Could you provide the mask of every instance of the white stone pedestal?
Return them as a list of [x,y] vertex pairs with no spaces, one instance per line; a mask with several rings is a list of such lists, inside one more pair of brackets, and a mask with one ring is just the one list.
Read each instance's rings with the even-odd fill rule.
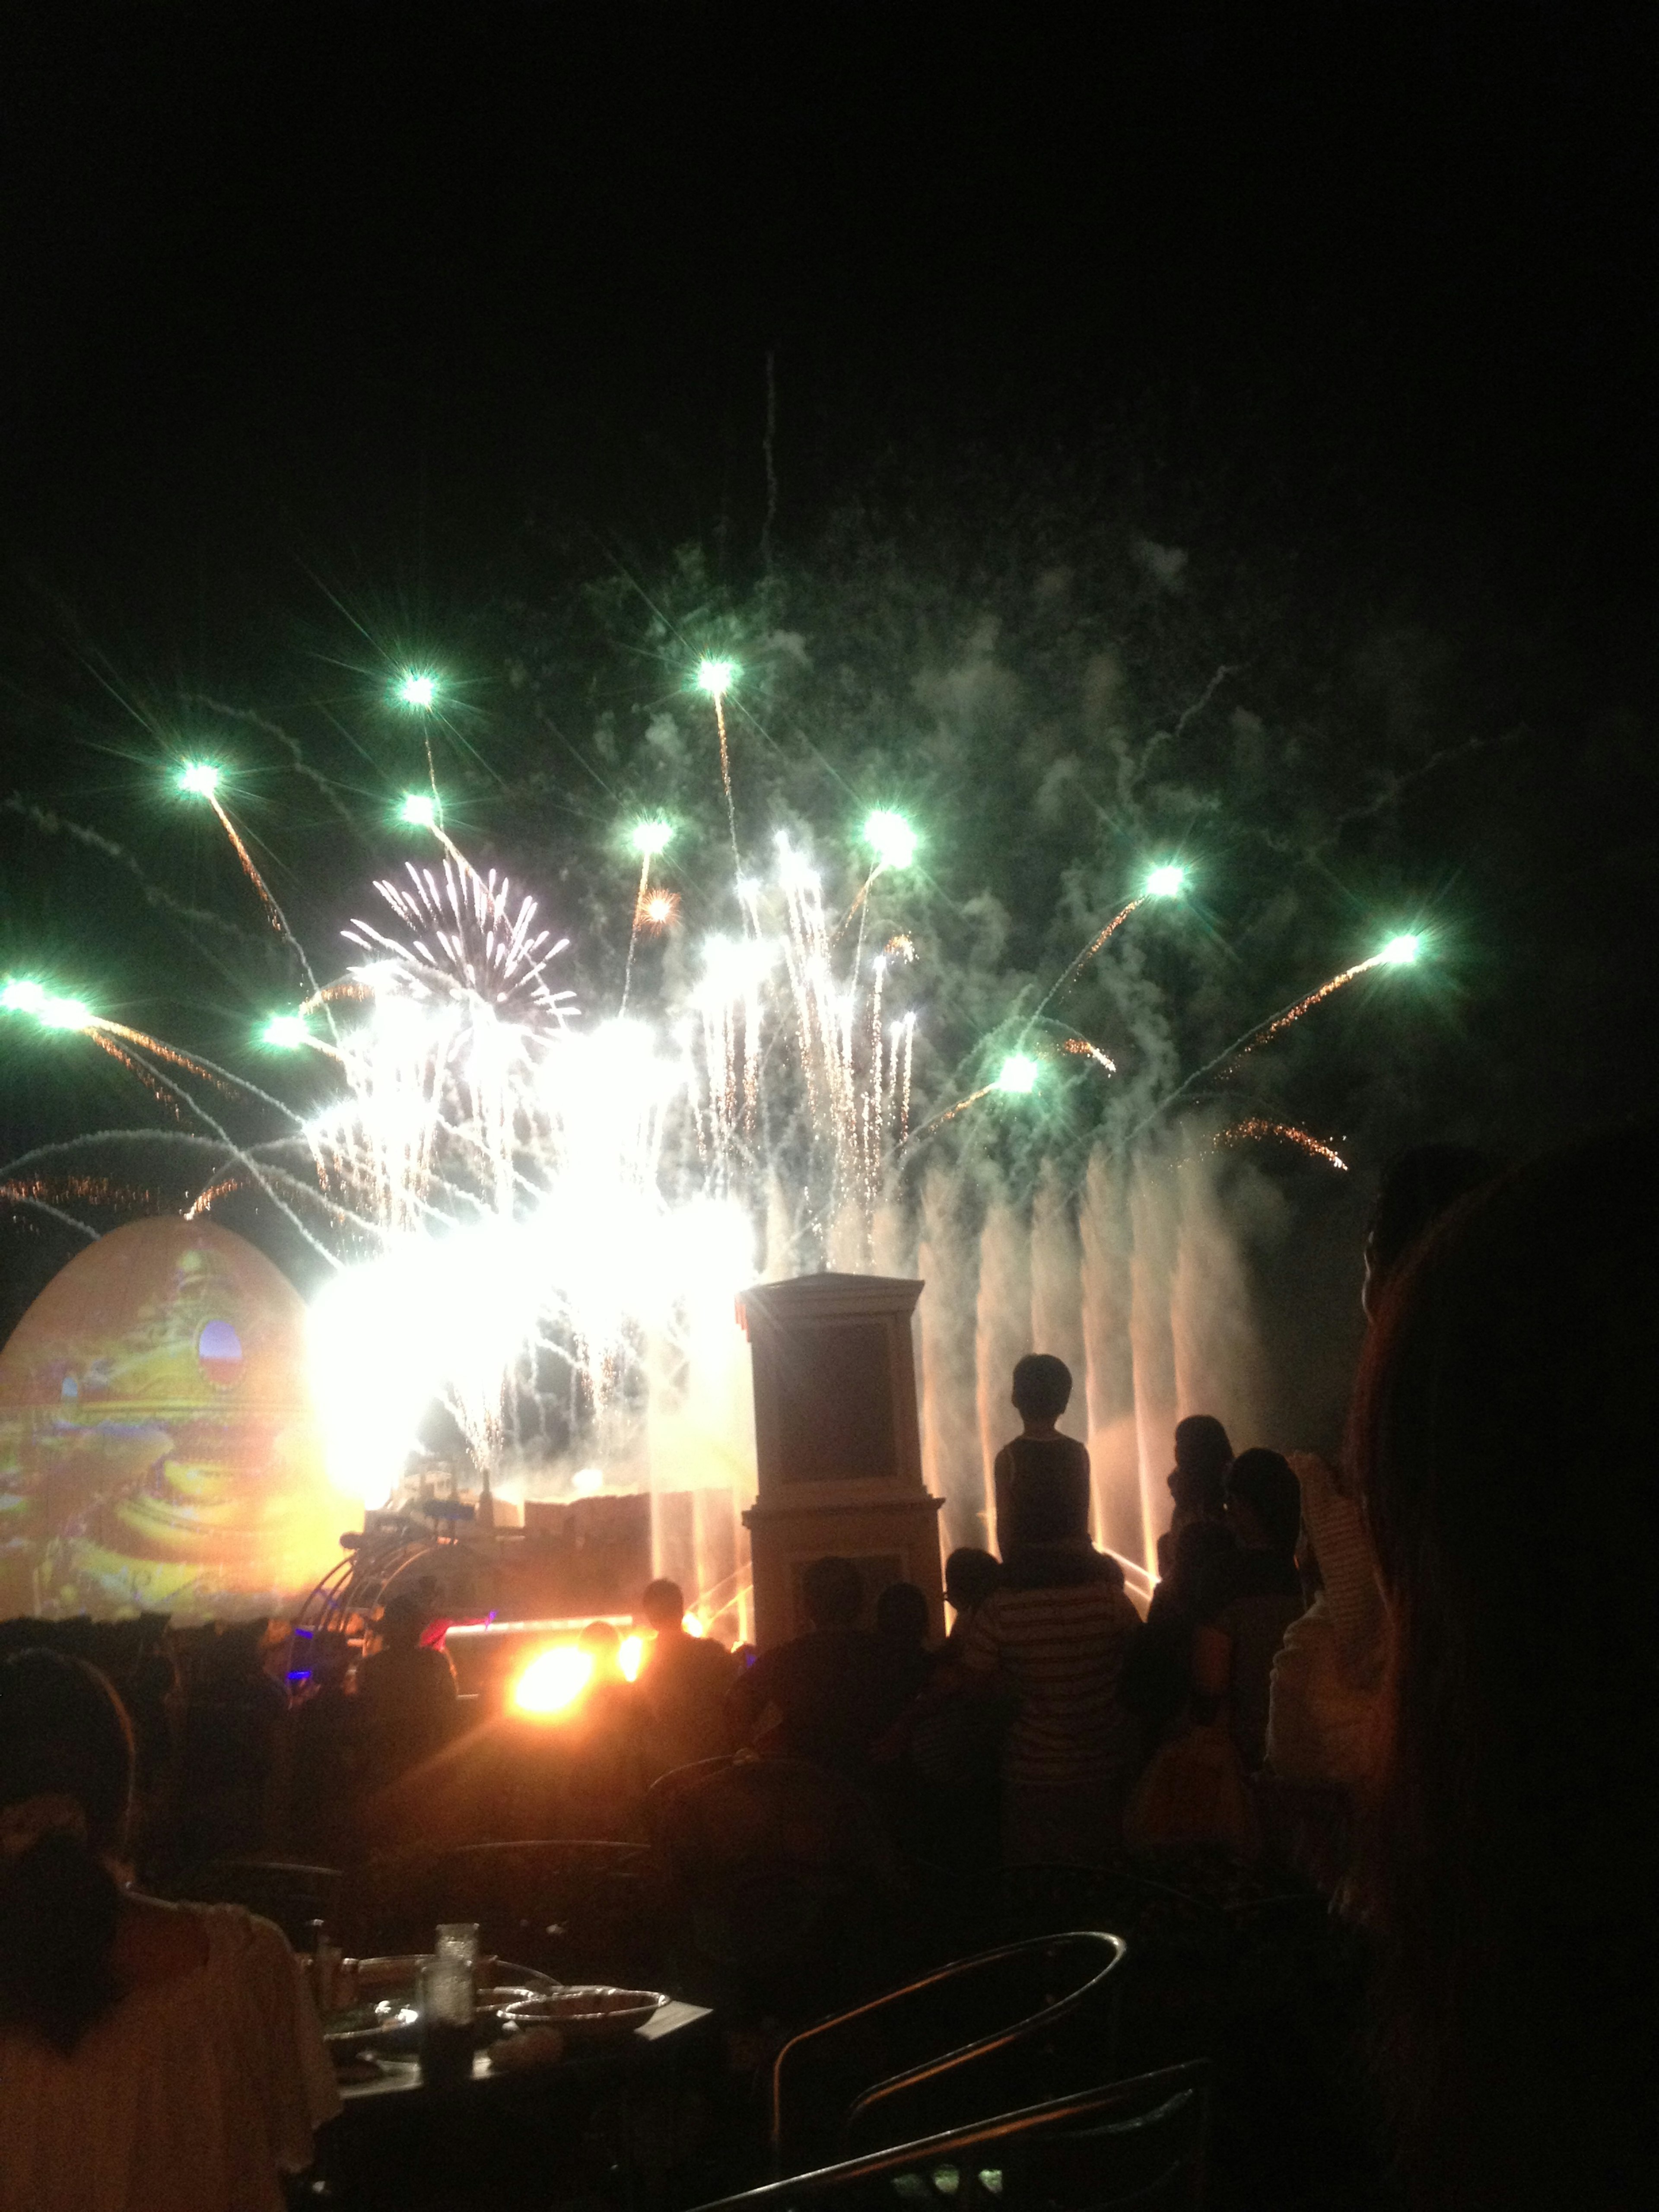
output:
[[758,1486],[757,1502],[742,1516],[750,1533],[757,1641],[761,1649],[787,1639],[809,1627],[800,1595],[801,1572],[813,1559],[831,1553],[852,1559],[866,1581],[866,1615],[883,1587],[899,1580],[915,1583],[927,1597],[936,1637],[944,1628],[938,1518],[943,1502],[927,1492],[923,1480],[910,1319],[924,1285],[918,1280],[823,1273],[755,1287],[744,1293],[738,1311],[752,1353]]

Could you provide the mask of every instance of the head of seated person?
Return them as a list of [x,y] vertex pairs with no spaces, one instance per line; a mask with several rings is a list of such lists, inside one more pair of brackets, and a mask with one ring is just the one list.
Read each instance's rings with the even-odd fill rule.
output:
[[401,1652],[417,1650],[426,1623],[426,1613],[419,1601],[411,1595],[398,1595],[384,1605],[380,1628],[382,1646],[385,1650]]
[[802,1599],[808,1619],[815,1630],[823,1632],[856,1626],[864,1609],[863,1585],[856,1566],[849,1559],[830,1555],[814,1560],[803,1571]]
[[592,1663],[592,1679],[595,1683],[623,1680],[620,1660],[622,1638],[617,1626],[606,1619],[594,1619],[584,1627],[579,1637],[580,1648],[587,1655]]
[[1226,1523],[1243,1552],[1267,1552],[1288,1563],[1294,1559],[1301,1521],[1300,1487],[1293,1470],[1281,1454],[1266,1448],[1254,1448],[1238,1455],[1229,1465],[1224,1480],[1224,1504]]
[[133,1779],[133,1746],[126,1717],[106,1680],[84,1660],[33,1649],[0,1662],[0,2028],[23,2029],[69,2054],[121,1993],[113,1960],[122,1903],[112,1868],[124,1847]]
[[944,1572],[945,1596],[959,1618],[972,1614],[1004,1582],[1002,1564],[992,1554],[976,1547],[961,1547],[952,1551],[946,1559]]
[[662,1577],[649,1583],[642,1594],[640,1605],[640,1616],[648,1628],[659,1637],[683,1634],[686,1608],[683,1589],[678,1583]]
[[1068,1366],[1052,1354],[1030,1353],[1018,1361],[1012,1372],[1012,1401],[1029,1432],[1052,1431],[1060,1416],[1065,1413],[1072,1395],[1073,1378]]

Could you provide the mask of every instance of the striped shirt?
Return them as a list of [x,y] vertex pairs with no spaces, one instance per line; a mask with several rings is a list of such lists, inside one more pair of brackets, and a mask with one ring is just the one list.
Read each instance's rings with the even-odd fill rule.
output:
[[1004,1747],[1004,1776],[1012,1784],[1065,1785],[1109,1779],[1126,1764],[1131,1747],[1130,1725],[1119,1693],[1124,1658],[1140,1623],[1122,1589],[1103,1580],[1047,1588],[996,1590],[974,1614],[962,1651],[963,1663],[971,1674],[999,1674],[1014,1693],[1018,1708]]

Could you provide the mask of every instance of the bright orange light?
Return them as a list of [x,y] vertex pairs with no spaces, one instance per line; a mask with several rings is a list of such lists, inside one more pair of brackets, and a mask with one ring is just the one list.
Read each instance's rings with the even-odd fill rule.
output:
[[699,1638],[704,1638],[707,1632],[704,1624],[696,1613],[689,1613],[683,1617],[682,1626],[684,1632],[692,1637]]
[[637,1634],[623,1638],[617,1654],[617,1665],[623,1678],[631,1683],[637,1679],[643,1652],[643,1639]]
[[520,1712],[536,1717],[553,1717],[566,1712],[579,1699],[590,1680],[594,1668],[592,1656],[577,1644],[568,1644],[550,1646],[538,1654],[520,1674],[513,1687],[512,1704]]

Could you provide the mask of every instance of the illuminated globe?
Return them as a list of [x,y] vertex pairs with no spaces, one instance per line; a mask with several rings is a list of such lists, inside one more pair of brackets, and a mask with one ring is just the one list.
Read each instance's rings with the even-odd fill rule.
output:
[[337,1534],[356,1518],[356,1506],[330,1484],[306,1378],[306,1313],[298,1293],[270,1261],[247,1242],[214,1224],[170,1216],[128,1223],[76,1254],[33,1302],[0,1353],[0,1614],[55,1615],[167,1610],[185,1620],[286,1612],[338,1558]]

